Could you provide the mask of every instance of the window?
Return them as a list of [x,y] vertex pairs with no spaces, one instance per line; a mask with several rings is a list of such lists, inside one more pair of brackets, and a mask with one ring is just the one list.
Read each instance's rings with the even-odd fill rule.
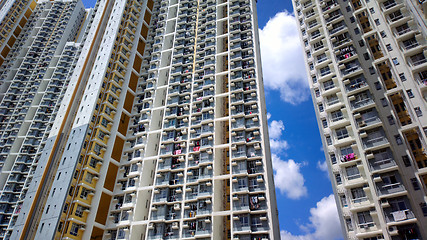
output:
[[238,178],[238,188],[243,188],[247,187],[246,180],[245,178]]
[[70,234],[74,236],[77,236],[78,233],[79,225],[75,223],[72,223],[72,228],[71,226]]
[[346,138],[349,136],[347,129],[345,127],[343,128],[337,129],[336,132],[337,138],[338,140]]
[[403,211],[408,209],[408,207],[407,207],[404,199],[402,198],[399,198],[395,199],[389,200],[389,203],[391,207],[392,211]]
[[327,128],[328,126],[327,120],[325,119],[323,119],[322,122],[323,128]]
[[334,164],[338,163],[337,162],[336,159],[336,155],[333,153],[331,154],[330,155],[331,163]]
[[422,112],[420,108],[421,107],[415,107],[414,110],[417,116],[418,117],[419,117],[423,116]]
[[327,75],[327,74],[331,73],[331,71],[329,67],[330,66],[327,66],[320,69],[320,75],[323,76]]
[[388,106],[388,102],[387,102],[386,98],[382,98],[380,99],[383,107],[384,107]]
[[360,34],[360,30],[357,28],[355,28],[354,31],[356,35]]
[[402,160],[405,166],[406,167],[407,167],[411,166],[411,162],[410,161],[409,156],[405,155],[406,156],[402,156]]
[[334,87],[335,86],[333,81],[331,80],[329,80],[325,82],[324,81],[323,86],[325,91],[326,91]]
[[343,207],[348,207],[347,198],[345,194],[341,195],[340,196],[340,200]]
[[251,223],[252,221],[251,226],[254,227],[261,227],[262,225],[260,218],[261,217],[251,217]]
[[369,67],[369,71],[371,75],[375,74],[375,70],[374,67]]
[[420,187],[416,178],[411,178],[411,182],[415,191],[420,190]]
[[363,47],[364,46],[364,42],[365,41],[361,40],[359,42],[360,47]]
[[348,180],[352,180],[360,177],[360,173],[356,165],[348,167],[346,169],[347,178]]
[[332,122],[335,122],[343,119],[343,115],[341,111],[342,110],[336,110],[338,111],[331,112],[331,118]]
[[358,220],[360,228],[361,227],[367,227],[372,224],[373,226],[373,221],[369,211],[363,211],[365,212],[361,212],[357,213]]
[[317,77],[316,76],[312,76],[312,81],[314,84],[317,83]]
[[371,8],[369,9],[371,14],[375,13],[375,12],[374,8]]
[[345,146],[347,147],[343,147],[340,149],[341,155],[341,156],[345,156],[350,154],[353,153],[353,150],[351,146]]
[[86,200],[89,193],[89,192],[86,188],[82,188],[81,195],[80,193],[80,198],[85,199]]
[[323,112],[324,111],[323,104],[319,104],[318,106],[319,110],[319,112]]
[[406,89],[407,95],[408,93],[409,98],[414,98],[414,96],[411,89],[407,90]]
[[388,51],[392,51],[393,50],[390,44],[387,44],[386,47]]
[[337,185],[343,184],[342,183],[341,175],[339,174],[335,174],[335,177]]
[[351,7],[349,6],[347,6],[346,9],[347,12],[350,12],[351,11]]
[[316,97],[320,97],[320,90],[319,89],[315,89],[315,95]]
[[380,23],[379,19],[375,19],[374,21],[377,26],[381,24]]
[[328,96],[327,99],[327,104],[330,106],[339,102],[339,98],[338,97],[335,93],[334,95]]
[[249,226],[249,218],[247,214],[245,215],[241,215],[239,219],[240,219],[240,222],[241,226]]
[[395,139],[397,144],[400,145],[404,144],[403,143],[402,139],[400,135],[395,135]]
[[326,136],[327,145],[332,145],[332,140],[330,136]]
[[83,213],[84,210],[82,206],[79,205],[78,204],[75,212],[75,215],[79,217],[82,217]]
[[399,63],[397,59],[398,58],[393,58],[392,60],[394,64],[395,65],[399,65]]
[[374,83],[376,90],[381,90],[382,87],[381,86],[380,82],[376,82]]
[[351,23],[354,23],[355,22],[355,18],[353,16],[351,17],[350,18]]
[[365,60],[369,60],[370,58],[368,53],[364,53],[363,55]]
[[353,227],[352,222],[350,218],[346,218],[345,220],[348,231],[353,231]]
[[387,36],[385,32],[383,31],[381,31],[380,34],[382,38],[386,38]]
[[363,189],[364,188],[353,188],[355,189],[351,189],[352,199],[354,203],[359,203],[363,201],[367,200],[366,194],[365,193]]
[[392,115],[389,115],[387,118],[389,122],[390,125],[394,125],[395,123],[394,119]]
[[92,178],[93,180],[94,175],[86,171],[85,180],[87,183],[91,184],[92,182]]
[[392,185],[400,183],[399,182],[394,174],[390,174],[392,175],[385,175],[381,176],[382,181],[383,181],[384,184],[383,188],[384,187],[388,185]]
[[400,73],[399,76],[399,77],[401,80],[402,81],[406,81],[406,78],[404,73]]

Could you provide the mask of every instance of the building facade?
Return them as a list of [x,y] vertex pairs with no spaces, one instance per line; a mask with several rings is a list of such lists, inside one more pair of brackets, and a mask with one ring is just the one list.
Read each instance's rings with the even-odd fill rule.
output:
[[[52,73],[45,78],[56,84],[56,72],[61,73],[62,85],[51,91],[44,91],[39,100],[44,103],[44,95],[49,97],[46,109],[38,102],[31,102],[44,109],[42,121],[26,119],[18,133],[24,135],[18,143],[23,146],[28,142],[34,148],[21,159],[18,147],[9,147],[17,154],[4,154],[11,168],[21,162],[29,162],[25,169],[29,172],[21,185],[15,185],[10,194],[10,185],[5,179],[3,193],[12,198],[0,204],[5,206],[3,239],[276,239],[280,238],[275,192],[267,128],[267,123],[259,48],[256,1],[250,0],[129,0],[123,1],[99,0],[91,11],[84,11],[81,1],[58,1],[38,1],[34,8],[35,25],[24,24],[30,29],[41,29],[57,5],[71,13],[60,15],[66,19],[57,18],[58,23],[74,26],[77,31],[70,31],[70,36],[58,31],[64,40],[63,51],[46,72]],[[36,140],[27,136],[33,133],[32,124],[43,127],[43,132],[38,131]],[[16,72],[5,66],[6,79],[14,79],[8,75]],[[13,88],[4,91],[4,101],[9,104],[9,93]],[[39,71],[44,69],[25,67],[25,71]],[[28,86],[38,86],[35,82],[28,82]],[[59,29],[55,24],[52,35]],[[45,42],[30,41],[33,45]],[[16,105],[5,105],[9,109]]]
[[[53,3],[48,1],[31,2],[27,1],[3,1],[5,7],[10,6],[9,11],[0,10],[3,17],[6,12],[6,17],[2,20],[3,28],[11,29],[10,35],[4,34],[2,40],[9,40],[1,47],[8,52],[0,69],[1,94],[0,113],[0,165],[1,169],[0,182],[1,189],[0,200],[0,236],[4,237],[11,233],[13,227],[21,210],[24,199],[31,183],[49,133],[57,114],[61,100],[68,84],[69,76],[73,70],[73,66],[78,47],[72,41],[76,38],[85,15],[85,10],[81,2],[71,1],[57,1]],[[17,20],[14,22],[5,18],[11,18]]]
[[311,0],[305,1],[293,0],[293,4],[305,57],[310,87],[324,147],[327,162],[345,239],[427,239],[427,154],[426,150],[427,118],[427,90],[426,27],[427,5],[421,1],[391,0],[384,1],[354,0]]

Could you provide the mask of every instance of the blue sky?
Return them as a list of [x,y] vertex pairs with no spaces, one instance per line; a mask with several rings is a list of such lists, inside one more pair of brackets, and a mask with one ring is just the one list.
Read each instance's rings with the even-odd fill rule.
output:
[[[257,4],[259,25],[267,108],[269,119],[270,136],[276,185],[277,199],[282,240],[332,240],[341,238],[341,233],[330,183],[327,175],[318,127],[306,79],[301,47],[299,42],[295,19],[292,14],[292,4],[290,0],[259,0]],[[95,0],[82,0],[86,7],[94,6]]]

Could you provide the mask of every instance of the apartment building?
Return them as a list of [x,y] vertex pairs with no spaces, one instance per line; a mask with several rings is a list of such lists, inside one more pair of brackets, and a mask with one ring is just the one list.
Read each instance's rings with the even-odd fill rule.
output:
[[0,89],[1,94],[0,111],[0,166],[1,170],[0,181],[0,238],[6,237],[11,231],[21,210],[24,199],[28,190],[48,135],[56,116],[73,68],[78,52],[78,45],[72,42],[76,37],[85,15],[85,11],[82,2],[72,1],[39,1],[36,5],[35,1],[3,1],[3,6],[0,12],[2,17],[2,43],[4,60],[0,70]]
[[[38,36],[46,33],[42,26],[53,27],[52,34],[59,34],[64,39],[63,50],[57,50],[52,56],[60,55],[45,69],[25,66],[25,71],[38,72],[31,75],[37,77],[42,73],[51,73],[40,82],[25,79],[29,89],[42,86],[40,97],[36,96],[26,112],[33,110],[35,119],[24,116],[22,124],[9,123],[13,117],[5,118],[5,137],[12,133],[8,127],[22,127],[16,131],[19,136],[12,146],[4,145],[4,169],[14,169],[20,173],[11,172],[9,178],[4,177],[4,210],[2,238],[7,239],[280,239],[275,192],[267,128],[267,123],[259,48],[256,0],[129,0],[123,1],[99,0],[92,11],[85,11],[80,1],[58,1],[38,1],[29,19],[35,19],[25,24],[32,37],[28,41],[22,36],[25,51],[18,56],[25,59],[10,63],[20,68],[32,48],[52,41],[36,41]],[[68,13],[54,19],[59,23],[70,27],[70,31],[60,31],[47,22],[56,11],[60,6]],[[19,104],[9,101],[9,91],[19,91],[11,87],[4,91],[5,112],[20,111]],[[19,72],[5,66],[3,75],[14,84]],[[60,78],[62,85],[50,91],[50,85],[58,82],[55,73],[66,71]],[[46,99],[48,108],[41,104]],[[37,54],[37,60],[46,58]]]
[[315,107],[329,171],[342,225],[343,232],[346,239],[427,239],[427,154],[426,150],[427,118],[427,90],[426,27],[427,5],[424,1],[384,0],[373,1],[365,0],[293,0],[293,4],[303,47],[312,96]]
[[21,1],[1,1],[0,4],[0,66],[4,63],[6,59],[8,54],[12,48],[15,42],[26,23],[30,17],[36,5],[36,1],[23,0]]

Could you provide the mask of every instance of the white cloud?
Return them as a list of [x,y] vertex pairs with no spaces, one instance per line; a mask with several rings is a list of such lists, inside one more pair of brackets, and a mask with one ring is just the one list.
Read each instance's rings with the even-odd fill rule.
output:
[[284,131],[285,127],[282,120],[276,121],[277,120],[272,120],[270,124],[268,130],[269,128],[269,137],[272,139],[280,139],[281,135],[282,135],[282,131]]
[[280,190],[281,194],[286,194],[287,197],[293,199],[298,199],[302,197],[307,195],[307,189],[304,185],[305,181],[303,176],[300,171],[300,165],[290,158],[288,161],[281,160],[280,157],[275,154],[272,154],[272,161],[274,172],[274,180],[276,188]]
[[279,233],[281,233],[281,240],[312,240],[313,238],[309,235],[292,235],[290,232],[283,230]]
[[267,119],[268,121],[271,117],[271,113],[267,112]]
[[[286,140],[282,140],[280,139],[285,128],[283,121],[279,120],[280,121],[273,120],[269,125],[268,130],[269,128],[270,145],[271,151],[274,153],[278,153],[289,148],[289,144]],[[268,118],[271,118],[271,114],[267,114]]]
[[285,140],[280,140],[270,139],[270,147],[272,152],[274,153],[278,153],[282,151],[283,150],[287,150],[289,147],[289,145],[287,141]]
[[319,161],[318,160],[317,166],[319,169],[327,173],[328,173],[328,167],[326,161],[321,162]]
[[281,232],[281,240],[322,240],[326,239],[331,240],[342,239],[342,232],[335,201],[333,193],[317,202],[316,207],[310,209],[310,215],[309,219],[310,223],[306,225],[301,226],[301,228],[307,230],[307,234],[303,235],[293,235],[287,231],[283,230]]
[[280,91],[281,100],[295,105],[308,99],[310,97],[302,49],[295,17],[287,11],[278,13],[267,22],[266,26],[259,30],[260,36],[260,43],[264,83],[267,89]]

